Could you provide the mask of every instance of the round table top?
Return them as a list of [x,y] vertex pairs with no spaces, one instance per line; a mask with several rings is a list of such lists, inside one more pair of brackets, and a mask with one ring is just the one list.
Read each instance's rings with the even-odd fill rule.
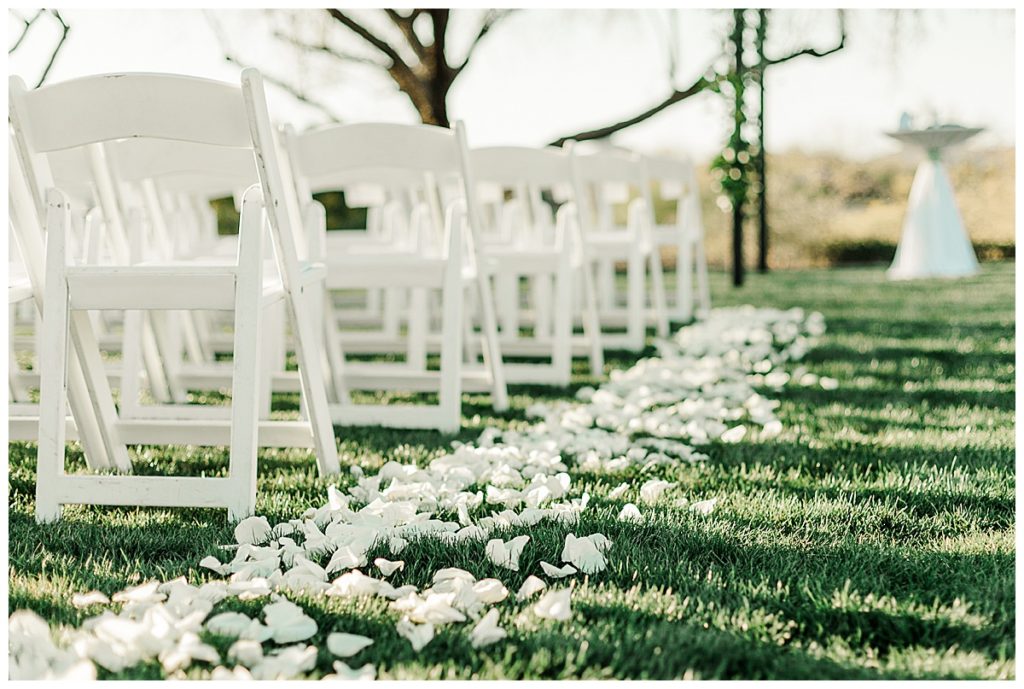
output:
[[886,132],[886,135],[908,145],[913,145],[928,150],[939,149],[961,143],[981,132],[984,128],[968,128],[952,125],[948,125],[916,130]]

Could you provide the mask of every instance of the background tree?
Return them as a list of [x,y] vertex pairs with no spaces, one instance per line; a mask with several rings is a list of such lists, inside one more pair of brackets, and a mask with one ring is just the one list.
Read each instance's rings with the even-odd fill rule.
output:
[[[275,38],[301,53],[321,55],[334,62],[366,65],[386,73],[401,92],[408,97],[423,123],[449,127],[448,99],[452,86],[470,63],[476,49],[489,33],[515,10],[486,10],[479,20],[468,46],[453,46],[449,40],[449,30],[452,17],[451,9],[361,10],[326,9],[274,13],[278,25],[273,34]],[[301,101],[319,109],[335,121],[341,119],[322,99],[302,88],[294,75],[279,75],[270,70],[263,75],[265,79],[283,88]],[[247,62],[232,50],[218,22],[211,16],[211,21],[221,41],[227,60],[244,66]],[[341,35],[356,39],[354,50],[341,47]]]

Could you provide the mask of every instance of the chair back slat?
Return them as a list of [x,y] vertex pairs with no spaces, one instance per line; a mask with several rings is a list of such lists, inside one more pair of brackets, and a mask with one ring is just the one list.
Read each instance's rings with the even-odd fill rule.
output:
[[553,148],[535,148],[506,146],[474,149],[470,151],[470,161],[477,184],[489,183],[510,186],[525,184],[546,188],[571,183],[571,161],[568,153],[561,149]]
[[642,158],[634,153],[613,149],[588,153],[576,152],[578,166],[577,168],[581,181],[598,184],[607,183],[626,183],[639,186],[645,183],[645,170]]
[[251,144],[246,148],[228,148],[200,143],[151,139],[128,139],[107,143],[107,155],[120,182],[138,182],[145,179],[178,178],[222,179],[231,184],[232,188],[244,189],[259,181]]
[[312,181],[328,175],[339,175],[352,170],[376,170],[399,169],[443,176],[459,173],[459,162],[456,148],[453,142],[454,133],[449,129],[428,125],[409,125],[385,123],[359,123],[344,125],[333,125],[295,135],[294,161],[304,175]]

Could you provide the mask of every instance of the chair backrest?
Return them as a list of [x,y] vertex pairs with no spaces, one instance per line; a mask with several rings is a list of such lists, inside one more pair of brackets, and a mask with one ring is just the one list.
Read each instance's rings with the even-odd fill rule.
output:
[[394,190],[416,188],[422,191],[423,200],[430,206],[435,225],[440,230],[445,215],[441,207],[440,187],[444,182],[456,180],[467,200],[471,228],[464,235],[472,248],[472,228],[480,224],[477,219],[482,217],[473,194],[468,193],[471,187],[466,154],[464,128],[459,122],[453,130],[429,125],[411,125],[387,123],[358,123],[345,125],[332,125],[301,133],[287,134],[289,156],[296,179],[296,185],[302,195],[366,184],[374,184]]
[[[544,193],[550,193],[550,199],[562,202],[573,200],[572,160],[568,152],[558,148],[537,148],[504,146],[472,149],[469,155],[479,200],[489,211],[493,225],[487,233],[503,240],[525,240],[531,237],[549,241],[554,227],[554,208],[545,200]],[[528,236],[524,237],[516,236],[524,230]]]
[[88,76],[29,90],[17,75],[10,79],[10,117],[21,157],[40,210],[45,190],[55,184],[49,158],[50,153],[84,150],[87,154],[93,183],[119,260],[128,260],[127,242],[116,187],[103,145],[125,139],[156,139],[252,150],[253,146],[242,91],[238,86],[200,78],[168,74],[129,73]]
[[642,198],[651,206],[649,179],[644,159],[637,154],[623,149],[605,149],[583,153],[571,146],[573,164],[574,184],[581,223],[587,231],[601,228],[607,229],[614,223],[612,205],[628,203],[634,194]]
[[460,170],[456,138],[454,130],[428,125],[410,125],[386,123],[358,123],[345,125],[331,125],[295,135],[293,153],[297,165],[304,176],[313,181],[352,171],[378,170],[407,171],[440,175],[458,174]]
[[551,147],[545,148],[538,148],[503,146],[472,149],[469,153],[475,179],[478,184],[491,183],[509,187],[520,184],[526,184],[549,188],[559,185],[572,184],[572,163],[569,155],[565,150]]
[[[112,143],[117,151],[125,138],[177,142],[183,155],[208,146],[239,150],[239,160],[246,155],[255,161],[256,177],[260,183],[284,282],[288,286],[298,270],[296,244],[300,236],[301,220],[293,198],[285,193],[261,78],[257,70],[247,69],[242,72],[241,86],[189,76],[139,73],[89,76],[28,91],[20,77],[10,78],[10,115],[19,149],[38,198],[53,182],[46,157],[50,152],[86,147],[105,219],[121,235],[122,253],[128,255],[106,144]],[[147,160],[155,172],[168,173],[176,164],[182,172],[182,160],[163,161],[156,157]],[[144,156],[134,156],[135,176],[145,176]],[[137,154],[151,144],[138,143]]]
[[675,158],[664,156],[645,156],[645,161],[650,180],[658,185],[661,198],[680,200],[687,194],[693,192],[694,176],[693,162],[686,158]]

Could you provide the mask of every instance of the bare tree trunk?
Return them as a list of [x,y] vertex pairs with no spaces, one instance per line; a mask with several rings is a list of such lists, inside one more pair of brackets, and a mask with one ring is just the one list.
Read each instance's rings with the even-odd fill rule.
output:
[[[758,153],[755,160],[758,183],[758,219],[759,223],[758,270],[762,273],[768,272],[769,230],[768,221],[766,163],[765,120],[765,91],[767,71],[761,68],[758,73],[759,108],[758,113]],[[766,9],[758,9],[757,45],[758,65],[765,63],[765,58],[764,48],[766,39],[768,14]]]
[[[730,39],[735,52],[734,73],[734,129],[730,146],[734,153],[734,170],[739,170],[743,174],[739,157],[743,141],[742,125],[744,118],[743,112],[744,98],[744,81],[745,67],[743,60],[745,18],[743,9],[733,9],[734,26]],[[745,193],[735,195],[732,201],[733,219],[733,285],[737,287],[742,286],[744,282],[743,237]]]

